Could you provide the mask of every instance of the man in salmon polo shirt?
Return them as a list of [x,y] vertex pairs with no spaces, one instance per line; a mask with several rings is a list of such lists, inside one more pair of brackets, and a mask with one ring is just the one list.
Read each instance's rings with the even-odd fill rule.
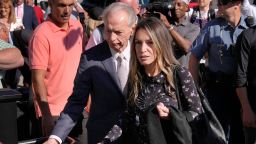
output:
[[49,5],[51,8],[51,13],[46,21],[36,28],[32,37],[29,48],[30,63],[30,67],[32,71],[32,84],[36,113],[40,120],[42,126],[42,130],[43,136],[49,136],[55,122],[58,118],[66,103],[68,98],[72,93],[73,83],[77,70],[80,59],[81,54],[83,50],[82,45],[83,30],[81,25],[79,21],[70,19],[70,17],[74,4],[75,0],[49,0]]

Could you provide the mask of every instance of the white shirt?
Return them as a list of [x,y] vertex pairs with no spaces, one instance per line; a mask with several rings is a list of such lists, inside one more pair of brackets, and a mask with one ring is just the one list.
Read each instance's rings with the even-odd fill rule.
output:
[[[24,29],[25,28],[23,24],[24,9],[24,3],[20,5],[15,7],[15,10],[16,22],[11,24],[10,31],[14,31],[14,30],[23,28]],[[22,9],[22,10],[19,14],[18,12],[18,8]]]
[[[125,64],[126,69],[129,71],[129,70],[130,66],[129,68],[130,56],[130,51],[131,49],[130,42],[128,42],[127,46],[121,54],[124,56]],[[115,67],[115,72],[117,72],[117,64],[118,66],[117,58],[120,54],[112,49],[111,47],[110,50],[112,55],[112,59],[114,63]]]
[[[15,11],[16,19],[22,19],[24,14],[24,3],[20,4],[22,5],[16,6],[15,7]],[[18,12],[18,8],[22,9],[21,13]]]

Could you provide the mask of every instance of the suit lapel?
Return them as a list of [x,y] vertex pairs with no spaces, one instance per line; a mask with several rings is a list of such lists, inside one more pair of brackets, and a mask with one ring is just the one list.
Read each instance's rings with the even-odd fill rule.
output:
[[118,86],[120,89],[121,90],[120,82],[119,81],[115,71],[113,62],[112,58],[109,58],[103,61],[102,62],[106,70],[110,75],[115,82]]
[[26,20],[27,15],[25,14],[27,14],[26,9],[27,9],[25,3],[23,6],[23,19],[22,17],[23,24]]
[[105,54],[109,53],[110,55],[109,57],[102,61],[102,63],[104,66],[106,70],[109,74],[111,77],[115,82],[119,88],[121,92],[121,86],[119,80],[115,71],[115,68],[114,63],[112,57],[112,53],[111,55],[110,49],[106,43],[106,46],[103,48],[107,50],[105,51],[109,51]]

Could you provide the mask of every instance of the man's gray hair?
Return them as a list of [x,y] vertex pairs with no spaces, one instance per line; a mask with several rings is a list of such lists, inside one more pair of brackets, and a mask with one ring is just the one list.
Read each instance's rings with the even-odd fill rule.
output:
[[104,9],[102,16],[103,16],[103,21],[106,22],[106,20],[109,14],[113,12],[123,11],[127,13],[128,17],[128,24],[130,27],[134,25],[135,23],[136,25],[137,20],[137,16],[132,7],[125,3],[121,2],[115,2],[113,3]]

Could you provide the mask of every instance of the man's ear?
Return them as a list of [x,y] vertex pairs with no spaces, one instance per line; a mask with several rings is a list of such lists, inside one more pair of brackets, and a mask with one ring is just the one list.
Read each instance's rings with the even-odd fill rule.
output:
[[133,35],[135,31],[136,25],[136,23],[132,25],[131,30],[131,35]]

